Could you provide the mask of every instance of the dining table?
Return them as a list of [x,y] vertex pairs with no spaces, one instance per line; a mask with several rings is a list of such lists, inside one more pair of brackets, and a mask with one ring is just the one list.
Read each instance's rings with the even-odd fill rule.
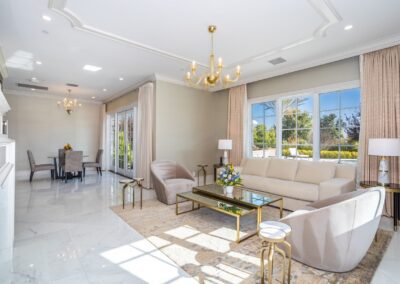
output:
[[[52,159],[55,167],[55,179],[61,179],[64,177],[59,175],[58,170],[57,159],[59,159],[59,155],[57,154],[51,154],[47,157],[50,159]],[[83,153],[83,158],[88,158],[89,156],[90,155],[84,154]]]

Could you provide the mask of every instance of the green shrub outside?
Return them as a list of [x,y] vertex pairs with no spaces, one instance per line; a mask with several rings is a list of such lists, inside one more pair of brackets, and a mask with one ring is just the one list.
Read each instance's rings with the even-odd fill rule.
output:
[[[331,150],[321,150],[320,153],[320,158],[323,159],[338,159],[339,157],[339,151]],[[341,151],[340,154],[341,159],[357,159],[358,157],[358,152],[356,151]],[[298,153],[301,155],[306,155],[311,158],[312,158],[313,154],[313,151],[311,150],[302,149],[298,149]],[[284,156],[290,156],[290,154],[289,149],[283,149],[282,154]]]

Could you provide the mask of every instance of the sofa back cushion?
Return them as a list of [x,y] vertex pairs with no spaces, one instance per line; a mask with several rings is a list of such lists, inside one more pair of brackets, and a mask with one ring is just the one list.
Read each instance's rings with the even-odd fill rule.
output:
[[251,158],[247,158],[243,166],[242,174],[247,175],[261,176],[264,177],[266,173],[268,167],[269,161],[269,159],[261,159]]
[[295,181],[300,182],[316,184],[319,184],[324,181],[334,178],[337,164],[330,162],[308,161],[299,161],[299,165],[295,179]]
[[355,181],[356,179],[356,165],[348,164],[338,164],[336,168],[335,178],[344,178],[349,179]]
[[266,176],[271,178],[275,178],[285,180],[293,180],[296,174],[298,165],[298,161],[296,160],[280,159],[270,159],[268,167]]

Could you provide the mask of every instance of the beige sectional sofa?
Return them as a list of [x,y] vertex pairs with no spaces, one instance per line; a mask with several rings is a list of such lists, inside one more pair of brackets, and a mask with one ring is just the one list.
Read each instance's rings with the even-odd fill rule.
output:
[[356,190],[356,169],[355,165],[345,164],[339,164],[331,162],[310,161],[289,159],[267,158],[262,159],[250,158],[244,158],[238,170],[241,172],[242,182],[244,186],[260,191],[266,192],[283,196],[284,208],[293,211],[303,207],[309,203],[335,196],[352,191]]

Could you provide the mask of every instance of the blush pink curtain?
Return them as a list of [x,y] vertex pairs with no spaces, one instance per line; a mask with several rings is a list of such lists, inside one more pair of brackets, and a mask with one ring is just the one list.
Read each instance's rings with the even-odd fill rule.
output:
[[154,83],[147,83],[139,88],[138,101],[138,132],[137,155],[137,176],[143,178],[144,178],[143,185],[146,188],[151,188],[151,181],[150,168],[153,158],[152,153],[153,145],[152,136],[153,132],[154,100]]
[[229,161],[235,166],[241,165],[240,164],[244,154],[245,137],[244,130],[245,132],[245,127],[247,104],[247,89],[245,84],[240,86],[231,88],[229,91],[228,118],[228,129],[227,133],[228,139],[232,139],[232,149],[229,154],[230,156]]
[[[393,47],[365,54],[361,58],[361,90],[362,94],[361,127],[359,152],[360,178],[363,180],[377,180],[377,176],[378,164],[377,157],[368,156],[368,140],[371,138],[400,138],[400,46]],[[398,157],[390,157],[391,179],[391,183],[399,183],[399,175],[400,163]],[[388,216],[392,216],[393,200],[392,194],[387,194],[385,203],[384,214]]]

